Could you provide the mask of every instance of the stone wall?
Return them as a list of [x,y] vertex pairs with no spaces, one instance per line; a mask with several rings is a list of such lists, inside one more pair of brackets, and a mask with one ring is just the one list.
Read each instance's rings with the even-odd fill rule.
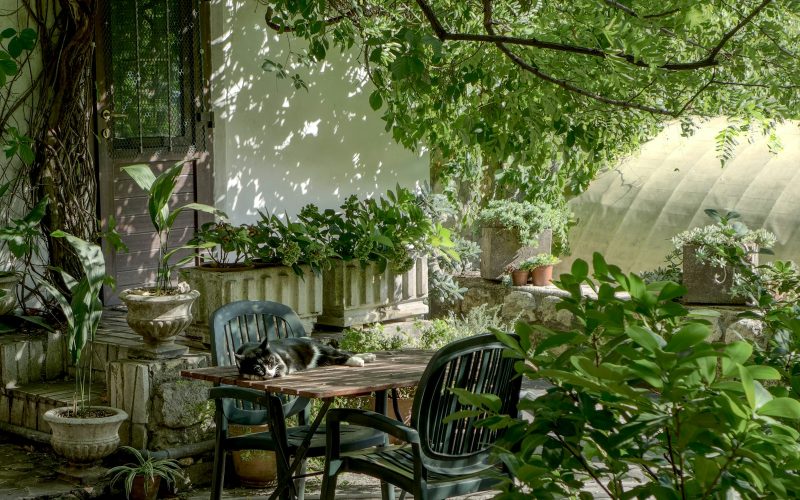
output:
[[[474,308],[483,304],[487,304],[492,307],[500,307],[500,316],[506,320],[521,320],[542,325],[557,330],[565,330],[574,327],[572,314],[568,311],[558,310],[556,306],[560,299],[569,294],[553,286],[540,287],[534,286],[508,286],[496,281],[482,279],[477,274],[463,275],[457,278],[459,285],[467,289],[463,300],[451,306],[436,308],[435,315],[443,315],[451,311],[461,315]],[[763,342],[763,326],[758,320],[738,319],[738,314],[747,308],[743,306],[696,306],[688,305],[688,309],[712,309],[720,314],[712,323],[712,336],[709,340],[730,342],[741,339]],[[588,287],[584,289],[586,295],[593,295]]]
[[209,383],[180,378],[180,370],[209,366],[209,354],[190,354],[175,359],[157,360],[122,359],[109,363],[108,380],[109,402],[111,406],[123,409],[129,414],[129,419],[121,426],[120,435],[122,443],[136,447],[157,450],[213,439],[213,409],[208,399]]

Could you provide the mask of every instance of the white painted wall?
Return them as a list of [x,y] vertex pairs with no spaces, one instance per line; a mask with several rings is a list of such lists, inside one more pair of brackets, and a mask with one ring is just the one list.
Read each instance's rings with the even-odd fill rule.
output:
[[214,139],[215,201],[237,224],[258,218],[257,210],[294,214],[306,203],[315,203],[321,208],[337,208],[348,195],[355,193],[363,197],[377,195],[396,186],[414,187],[430,178],[428,154],[415,154],[394,143],[377,113],[369,107],[368,98],[371,89],[350,55],[330,54],[330,60],[319,67],[295,69],[309,85],[309,90],[295,89],[288,80],[277,79],[275,73],[266,72],[260,68],[265,58],[286,64],[291,49],[300,50],[301,42],[286,35],[279,36],[267,31],[264,22],[264,6],[250,0],[213,0],[211,8],[212,67],[212,100],[215,117]]

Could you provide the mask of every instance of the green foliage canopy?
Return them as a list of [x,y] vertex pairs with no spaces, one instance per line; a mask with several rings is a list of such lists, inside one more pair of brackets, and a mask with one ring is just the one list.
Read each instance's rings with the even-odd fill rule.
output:
[[[698,117],[728,115],[733,124],[721,132],[720,156],[726,156],[737,134],[752,127],[770,132],[776,120],[797,116],[800,75],[796,45],[800,32],[800,1],[748,0],[724,2],[685,0],[580,0],[564,2],[541,0],[424,0],[408,1],[364,0],[267,0],[266,25],[280,33],[290,33],[309,42],[301,60],[309,62],[324,60],[332,47],[357,48],[376,90],[368,97],[372,108],[381,113],[387,129],[400,144],[414,149],[422,143],[442,153],[444,158],[463,157],[465,152],[478,153],[486,164],[506,166],[497,175],[500,181],[555,180],[557,189],[568,193],[582,190],[600,168],[649,138],[664,121],[680,118],[687,134]],[[265,69],[275,68],[275,62],[265,61]]]

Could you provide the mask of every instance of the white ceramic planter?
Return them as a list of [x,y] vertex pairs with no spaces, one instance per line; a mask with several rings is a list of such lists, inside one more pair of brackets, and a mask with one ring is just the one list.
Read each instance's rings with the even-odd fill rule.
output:
[[5,292],[0,298],[0,316],[10,312],[15,308],[17,301],[15,292],[16,286],[19,281],[19,276],[15,274],[5,276],[0,274],[0,289]]
[[72,410],[72,407],[60,407],[47,411],[43,416],[44,420],[49,424],[52,432],[51,443],[55,451],[73,463],[83,464],[95,462],[107,456],[117,449],[120,443],[118,431],[122,423],[129,417],[125,411],[116,408],[106,407],[91,407],[114,412],[112,416],[93,418],[78,418],[61,416]]
[[192,304],[200,296],[200,292],[192,290],[187,293],[171,295],[154,296],[137,294],[134,290],[127,290],[120,293],[119,298],[128,308],[126,319],[129,326],[137,333],[143,336],[145,347],[137,354],[141,357],[156,358],[164,358],[177,357],[185,353],[189,349],[174,344],[175,337],[185,330],[192,321]]
[[309,265],[302,265],[303,277],[296,275],[290,267],[282,266],[270,266],[238,271],[217,272],[199,268],[187,268],[182,271],[183,278],[192,289],[200,292],[200,297],[194,304],[193,310],[194,320],[187,330],[187,335],[209,342],[209,319],[212,313],[222,306],[239,300],[272,301],[287,305],[293,309],[300,318],[307,333],[311,332],[316,319],[322,310],[322,278],[314,274]]
[[429,309],[427,302],[428,292],[428,274],[427,259],[419,258],[408,272],[396,275],[388,266],[383,272],[379,271],[377,264],[372,263],[363,268],[358,261],[347,261],[335,260],[331,269],[323,272],[323,313],[316,319],[319,324],[341,327],[346,327],[383,321],[403,319],[428,313]]

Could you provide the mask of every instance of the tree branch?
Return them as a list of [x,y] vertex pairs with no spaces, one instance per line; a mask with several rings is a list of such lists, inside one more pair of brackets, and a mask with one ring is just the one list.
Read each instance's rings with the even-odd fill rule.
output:
[[[295,29],[291,27],[279,25],[271,20],[274,11],[272,7],[267,7],[267,9],[264,16],[266,25],[270,28],[279,33],[291,33],[295,31]],[[339,15],[328,18],[323,21],[325,25],[335,24],[345,19],[354,17],[357,13],[355,9],[351,9]]]
[[[501,42],[495,42],[496,47],[509,58],[513,62],[523,69],[543,80],[547,81],[569,91],[604,103],[626,108],[635,109],[655,114],[670,116],[676,116],[670,110],[621,100],[613,99],[591,92],[583,88],[574,85],[564,80],[556,78],[543,72],[537,67],[524,61]],[[483,0],[484,20],[484,27],[490,35],[494,35],[491,0]],[[424,0],[416,0],[419,2],[424,2]]]
[[[492,31],[486,34],[450,33],[443,26],[426,0],[416,0],[417,4],[423,12],[439,40],[468,41],[495,43],[503,43],[578,54],[601,58],[618,57],[637,67],[649,68],[650,64],[637,58],[630,54],[622,53],[610,54],[600,49],[553,42],[547,42],[534,38],[527,38],[498,35]],[[773,0],[763,0],[761,4],[722,37],[705,58],[694,61],[682,63],[666,63],[656,67],[671,71],[689,71],[719,65],[717,58],[719,53],[730,39],[756,16]],[[608,4],[624,10],[632,15],[639,17],[635,11],[613,0],[605,0]],[[666,12],[658,15],[666,15],[673,12]]]

